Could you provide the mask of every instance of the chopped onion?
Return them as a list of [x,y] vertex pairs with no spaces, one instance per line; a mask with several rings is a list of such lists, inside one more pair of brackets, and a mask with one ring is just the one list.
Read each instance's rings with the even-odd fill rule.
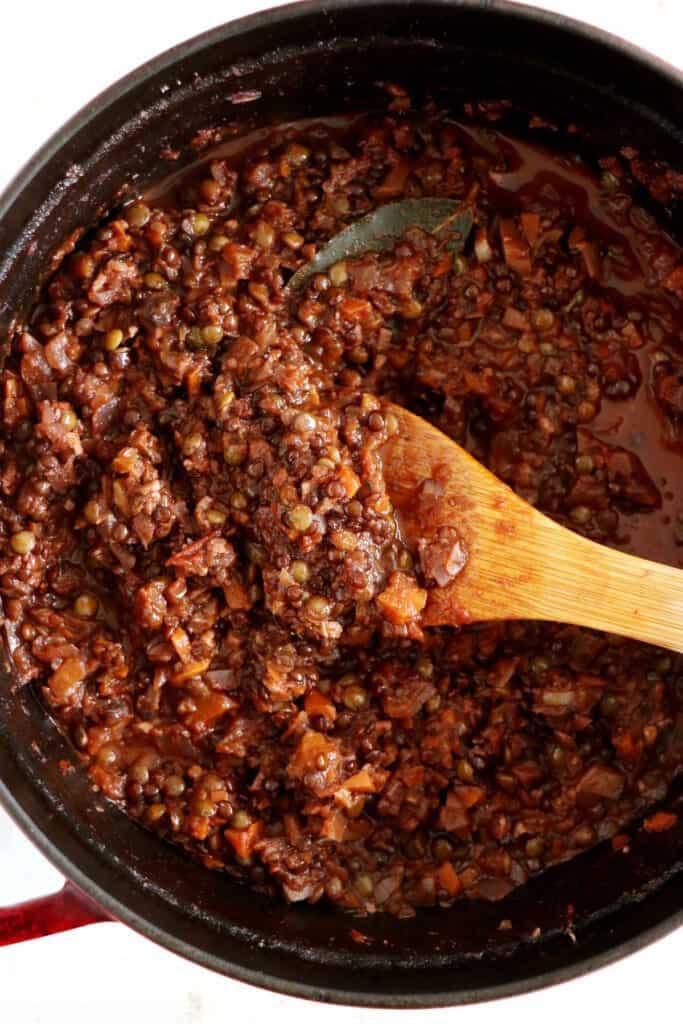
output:
[[576,695],[572,690],[563,691],[555,690],[544,690],[541,696],[542,703],[549,706],[558,707],[568,707],[574,704]]
[[488,238],[487,232],[485,228],[478,228],[476,233],[474,247],[476,256],[479,263],[484,263],[489,261],[493,258],[493,253]]

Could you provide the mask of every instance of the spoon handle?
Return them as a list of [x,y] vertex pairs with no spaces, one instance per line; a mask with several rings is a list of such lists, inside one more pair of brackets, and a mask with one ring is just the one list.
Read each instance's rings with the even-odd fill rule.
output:
[[644,641],[683,653],[683,572],[666,565],[635,557],[592,542],[569,531],[548,519],[538,516],[544,520],[538,531],[553,540],[558,533],[562,533],[561,542],[553,545],[555,555],[548,558],[538,593],[539,618],[548,618],[594,628]]
[[[526,530],[515,537],[514,563],[532,567],[533,581],[528,574],[513,572],[504,552],[499,572],[489,564],[480,566],[480,573],[490,578],[480,580],[480,592],[488,591],[486,617],[508,619],[514,617],[571,623],[637,639],[683,653],[683,571],[608,548],[577,535],[536,511],[526,520]],[[439,595],[432,591],[433,599],[428,609],[430,623],[439,617]],[[479,618],[476,607],[470,607],[474,618]]]

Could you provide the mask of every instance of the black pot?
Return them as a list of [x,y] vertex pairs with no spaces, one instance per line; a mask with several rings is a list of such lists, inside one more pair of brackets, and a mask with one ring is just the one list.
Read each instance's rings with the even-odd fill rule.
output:
[[[508,97],[539,113],[577,121],[589,129],[592,149],[611,153],[630,142],[683,168],[683,79],[679,73],[620,40],[558,16],[504,3],[392,0],[329,0],[288,6],[236,21],[184,44],[139,69],[96,99],[52,138],[17,177],[0,200],[0,327],[31,299],[56,247],[75,227],[92,224],[127,182],[140,186],[168,169],[157,156],[164,145],[183,146],[200,127],[230,120],[253,124],[376,106],[380,103],[379,80],[392,80],[460,110],[464,99]],[[449,911],[425,911],[406,923],[378,915],[359,924],[330,907],[275,904],[189,861],[176,849],[162,844],[92,792],[82,771],[63,776],[57,767],[68,748],[29,690],[13,691],[6,676],[0,699],[0,798],[11,814],[60,871],[106,912],[181,955],[231,976],[284,993],[343,1003],[396,1007],[436,1006],[502,997],[558,982],[621,957],[673,929],[683,915],[683,826],[657,836],[636,832],[630,856],[615,854],[607,843],[529,883],[498,904],[461,903]],[[361,945],[350,936],[354,923],[371,941]]]

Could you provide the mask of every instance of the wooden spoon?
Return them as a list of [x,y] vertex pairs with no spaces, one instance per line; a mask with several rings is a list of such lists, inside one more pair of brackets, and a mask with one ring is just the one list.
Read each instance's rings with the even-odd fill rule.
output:
[[510,619],[548,620],[584,626],[649,642],[683,653],[683,571],[619,552],[577,535],[538,512],[434,426],[402,408],[391,405],[399,425],[382,452],[387,489],[397,511],[406,543],[415,548],[421,538],[424,553],[446,526],[451,540],[456,530],[468,559],[453,578],[431,589],[421,621],[424,626],[461,625],[467,622]]
[[[384,449],[385,472],[389,493],[400,516],[406,541],[436,543],[439,530],[455,528],[468,555],[464,566],[450,582],[431,590],[422,618],[423,624],[431,626],[500,619],[532,619],[565,622],[624,635],[683,652],[683,571],[620,553],[574,534],[536,511],[456,444],[431,425],[403,409],[392,406],[400,428]],[[385,204],[338,233],[293,275],[286,286],[292,295],[303,290],[315,274],[323,272],[339,261],[391,248],[415,225],[437,236],[444,248],[456,254],[462,250],[472,226],[472,213],[466,202],[426,197]]]

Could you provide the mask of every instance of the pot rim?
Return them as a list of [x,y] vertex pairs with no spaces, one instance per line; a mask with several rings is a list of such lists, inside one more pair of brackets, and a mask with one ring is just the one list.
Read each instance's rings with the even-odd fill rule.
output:
[[[0,777],[0,803],[38,849],[64,875],[110,915],[151,940],[186,959],[234,979],[286,995],[344,1005],[385,1008],[433,1008],[505,998],[555,985],[615,962],[677,929],[683,922],[683,907],[671,911],[665,918],[626,939],[563,966],[545,969],[541,966],[533,977],[524,976],[512,981],[486,984],[477,989],[387,994],[345,986],[316,985],[223,959],[166,930],[105,888],[64,851]],[[14,176],[0,194],[0,221],[43,169],[73,139],[104,111],[150,78],[171,69],[178,61],[192,56],[217,43],[256,30],[271,29],[300,17],[366,8],[414,8],[414,0],[301,0],[268,8],[219,25],[178,44],[141,65],[106,88],[58,128]],[[610,32],[568,16],[508,0],[428,0],[432,7],[456,7],[468,11],[484,10],[533,24],[559,29],[624,56],[670,81],[677,88],[683,90],[683,70]]]
[[[293,16],[332,12],[356,8],[379,7],[399,7],[410,9],[415,0],[292,0],[285,3],[232,20],[198,34],[166,50],[118,79],[85,104],[48,138],[46,142],[19,169],[0,193],[0,219],[4,216],[18,196],[56,153],[108,107],[149,78],[173,66],[181,58],[190,56],[213,44],[247,32],[286,22]],[[518,17],[522,21],[556,27],[619,52],[667,78],[683,89],[683,70],[616,34],[563,14],[511,0],[428,0],[433,6],[454,7],[472,10],[480,9]]]

